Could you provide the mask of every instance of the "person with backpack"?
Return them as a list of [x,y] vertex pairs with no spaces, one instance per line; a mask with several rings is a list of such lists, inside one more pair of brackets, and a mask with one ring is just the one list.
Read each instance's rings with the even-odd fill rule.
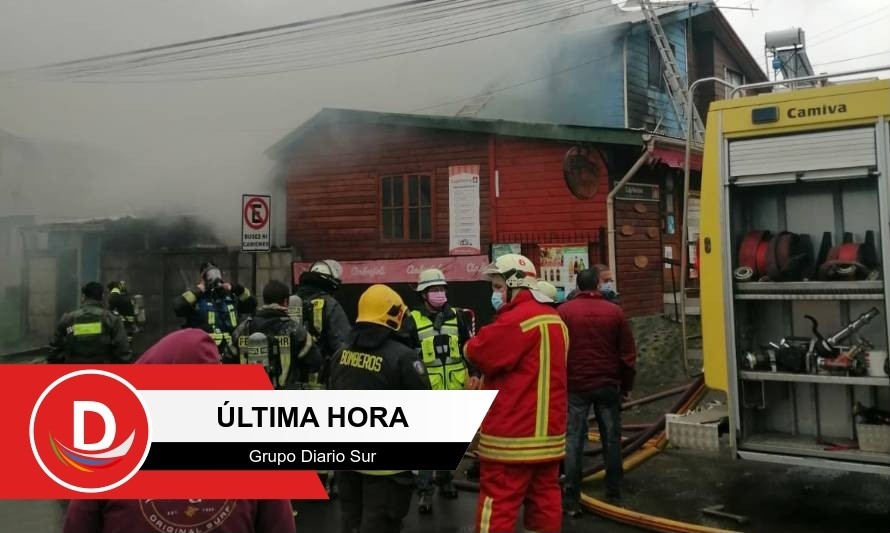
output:
[[321,352],[303,325],[293,320],[288,313],[288,307],[290,292],[286,284],[273,279],[264,288],[262,294],[264,305],[258,309],[254,316],[248,318],[239,324],[232,334],[234,349],[229,349],[222,359],[224,363],[246,363],[263,364],[267,371],[275,389],[292,389],[306,388],[310,376],[320,371],[323,362]]

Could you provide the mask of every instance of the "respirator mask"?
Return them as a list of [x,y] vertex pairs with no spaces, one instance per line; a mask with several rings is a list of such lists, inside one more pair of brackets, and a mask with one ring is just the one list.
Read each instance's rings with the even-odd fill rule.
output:
[[221,272],[218,268],[213,267],[206,270],[203,276],[205,284],[206,290],[211,292],[217,289],[223,283]]

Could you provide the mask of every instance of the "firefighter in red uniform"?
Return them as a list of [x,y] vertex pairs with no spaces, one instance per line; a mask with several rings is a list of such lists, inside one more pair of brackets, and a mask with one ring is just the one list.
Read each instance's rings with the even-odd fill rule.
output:
[[483,373],[484,389],[499,391],[481,426],[478,452],[481,463],[480,489],[476,517],[476,531],[480,533],[505,533],[514,531],[520,506],[524,505],[524,526],[528,531],[554,533],[561,530],[561,492],[558,479],[560,463],[565,456],[567,404],[566,377],[566,358],[569,340],[567,328],[553,308],[547,304],[553,301],[537,289],[536,270],[529,258],[516,254],[506,254],[484,269],[483,274],[492,284],[492,304],[496,311],[495,319],[466,344],[466,354],[470,362]]

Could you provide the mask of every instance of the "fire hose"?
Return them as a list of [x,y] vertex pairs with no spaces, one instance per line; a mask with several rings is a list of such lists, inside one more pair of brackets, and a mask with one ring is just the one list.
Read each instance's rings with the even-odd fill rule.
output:
[[[581,502],[584,507],[598,515],[620,522],[652,531],[671,533],[687,532],[696,533],[737,533],[732,531],[682,522],[637,512],[611,505],[596,499],[582,492]],[[663,449],[666,444],[666,436],[664,432],[666,416],[662,415],[659,419],[631,441],[621,447],[625,471],[634,468]],[[674,413],[683,412],[695,406],[705,394],[704,378],[700,376],[687,387],[683,395],[672,407],[669,412]],[[582,473],[584,481],[603,478],[605,466],[601,463],[587,470]],[[454,485],[461,490],[479,492],[479,483],[455,479]],[[668,390],[653,396],[666,397]]]

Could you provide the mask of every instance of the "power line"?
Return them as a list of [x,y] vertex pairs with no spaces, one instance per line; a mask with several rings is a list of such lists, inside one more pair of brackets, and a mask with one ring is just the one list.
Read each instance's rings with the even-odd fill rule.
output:
[[[388,27],[381,24],[387,20],[384,13],[369,17],[353,17],[367,20],[349,21],[338,20],[333,23],[311,27],[302,26],[281,33],[267,34],[226,42],[215,42],[209,45],[176,50],[134,59],[128,59],[118,65],[124,66],[130,64],[151,64],[151,60],[159,60],[163,63],[163,58],[170,58],[174,61],[181,59],[180,55],[206,50],[203,54],[210,56],[255,48],[272,46],[284,42],[303,42],[325,37],[341,35],[353,35],[369,29],[376,30]],[[447,3],[450,10],[455,5],[479,0],[435,0],[420,7],[414,7],[389,16],[396,17],[403,14],[411,15],[415,11],[423,11],[435,14],[442,13],[442,11],[433,11],[430,7]],[[143,49],[116,55],[112,58],[143,54]],[[403,20],[395,19],[389,24],[394,25],[412,22],[409,17]],[[91,68],[98,69],[103,68],[102,58],[94,58],[98,62]],[[114,67],[116,63],[105,61],[110,67]],[[93,61],[92,58],[77,62],[82,63]],[[243,45],[233,49],[229,47],[239,44]],[[88,70],[91,66],[88,62],[86,67],[80,67]],[[258,42],[260,44],[244,44]],[[306,21],[307,25],[313,21]],[[171,47],[180,45],[168,45]],[[192,57],[187,55],[185,59]],[[354,22],[359,22],[350,26]]]
[[408,0],[399,3],[343,13],[301,21],[232,33],[211,37],[187,41],[123,52],[51,64],[39,68],[47,68],[71,65],[93,61],[168,50],[181,47],[220,41],[245,36],[271,32],[311,25],[329,21],[338,20],[369,14],[389,11],[400,8],[433,2],[436,0]]
[[[842,34],[850,30],[842,29],[842,28],[847,25],[869,17],[870,16],[883,12],[889,7],[885,5],[885,6],[878,9],[842,22],[822,32],[817,32],[810,36],[810,38],[832,34],[839,30],[840,30]],[[819,42],[819,38],[814,41],[816,42],[810,44],[815,44]]]
[[848,33],[860,28],[869,26],[886,18],[890,17],[890,13],[885,14],[885,15],[875,18],[868,22],[846,29],[840,33],[832,35],[822,39],[818,39],[814,42],[810,42],[808,46],[814,46],[822,44],[833,40],[839,37],[846,36]]
[[[468,35],[462,35],[459,39],[448,42],[434,44],[406,49],[401,49],[389,51],[385,50],[379,53],[357,58],[311,64],[275,70],[255,71],[244,74],[222,74],[214,77],[190,78],[189,81],[198,81],[214,79],[223,79],[290,72],[301,70],[305,70],[362,62],[374,59],[397,56],[449,46],[491,37],[542,25],[593,12],[602,9],[612,7],[610,3],[599,8],[552,18],[546,20],[526,23],[520,26],[506,29],[495,28],[496,31],[482,32],[475,32]],[[142,80],[150,82],[164,82],[177,80],[159,79],[152,80]]]
[[862,59],[882,55],[886,54],[890,54],[890,49],[888,49],[883,51],[859,56],[823,62],[812,65],[815,66],[822,66],[831,64],[842,63]]
[[[326,47],[320,55],[314,50],[301,50],[263,56],[250,56],[219,62],[215,65],[211,62],[206,65],[182,65],[189,73],[228,70],[232,68],[247,68],[257,66],[267,66],[289,61],[308,60],[323,61],[334,58],[343,53],[354,53],[357,49],[365,53],[378,50],[385,52],[394,45],[401,45],[416,41],[431,42],[434,37],[451,35],[457,33],[460,37],[469,29],[497,29],[508,27],[502,22],[511,22],[522,23],[533,20],[527,15],[548,15],[552,12],[562,11],[568,7],[580,7],[595,0],[552,0],[546,4],[513,16],[505,16],[498,14],[492,17],[484,18],[468,24],[451,24],[444,30],[434,34],[425,28],[415,32],[399,35],[393,38],[359,41],[350,40],[339,44],[321,43]],[[138,65],[128,70],[135,75],[154,74],[142,65]],[[184,63],[197,61],[203,58],[199,56],[194,58],[185,58]],[[242,51],[235,49],[235,54]],[[494,26],[488,23],[494,21]]]

